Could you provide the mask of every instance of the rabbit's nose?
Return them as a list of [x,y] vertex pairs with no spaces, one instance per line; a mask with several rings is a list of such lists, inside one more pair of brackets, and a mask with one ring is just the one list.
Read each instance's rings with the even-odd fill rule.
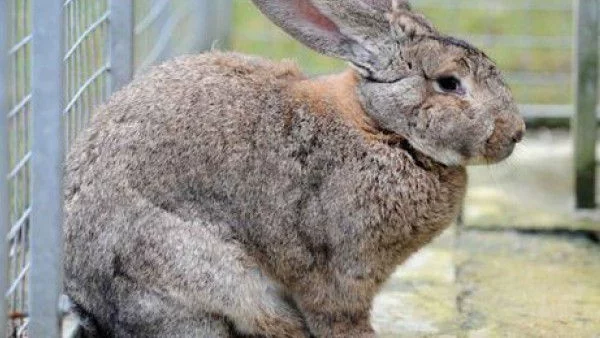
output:
[[514,143],[518,143],[522,141],[524,136],[524,130],[522,129],[520,129],[513,135],[512,140]]

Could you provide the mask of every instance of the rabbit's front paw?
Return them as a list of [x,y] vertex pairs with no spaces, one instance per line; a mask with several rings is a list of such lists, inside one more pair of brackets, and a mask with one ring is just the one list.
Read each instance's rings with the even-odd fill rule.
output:
[[370,327],[364,327],[364,325],[360,327],[348,327],[338,328],[340,327],[335,328],[335,332],[333,337],[338,338],[348,338],[352,337],[361,338],[376,338],[377,336],[373,329],[369,326]]
[[355,320],[360,316],[354,316],[352,319],[348,318],[341,318],[338,316],[321,314],[317,316],[305,313],[309,325],[315,337],[353,338],[370,338],[377,337],[366,316],[364,320]]

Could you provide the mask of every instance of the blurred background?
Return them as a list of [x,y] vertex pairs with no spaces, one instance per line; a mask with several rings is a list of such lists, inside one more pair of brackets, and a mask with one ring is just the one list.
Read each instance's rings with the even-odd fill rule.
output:
[[[600,337],[600,263],[600,214],[596,196],[600,191],[598,134],[598,72],[599,0],[411,0],[415,9],[424,13],[444,33],[462,38],[484,50],[506,75],[528,125],[528,135],[509,160],[497,166],[470,168],[469,190],[460,221],[398,270],[376,301],[372,321],[382,337],[446,336],[477,337],[513,336]],[[0,268],[7,272],[0,284],[8,299],[0,314],[10,318],[5,332],[13,336],[68,336],[76,326],[73,320],[66,321],[62,332],[55,324],[56,315],[62,319],[64,308],[52,307],[60,292],[60,220],[47,218],[33,206],[56,197],[58,193],[31,181],[59,182],[60,172],[50,164],[62,162],[62,153],[44,154],[53,163],[32,162],[49,142],[65,151],[93,114],[94,108],[127,81],[168,58],[215,48],[296,61],[306,73],[315,76],[339,71],[347,67],[343,62],[316,54],[290,38],[261,15],[249,0],[0,0],[0,111],[7,119],[0,119],[0,225],[8,240],[0,248]],[[62,41],[62,56],[53,60],[42,49],[53,46],[35,34],[36,29],[53,35],[51,41]],[[57,138],[45,139],[36,136],[42,129],[33,121],[51,121],[62,118],[63,124],[50,132]],[[63,98],[42,97],[43,81],[60,79],[57,83]],[[42,115],[40,107],[60,105],[60,111],[51,116]],[[39,57],[47,67],[34,67],[34,46],[38,46]]]
[[[573,17],[571,1],[561,0],[494,0],[474,1],[414,0],[412,5],[422,12],[443,32],[450,35],[464,38],[482,49],[496,60],[511,82],[512,88],[518,101],[523,104],[563,105],[572,103],[571,77],[573,37]],[[274,26],[261,15],[249,1],[234,1],[232,49],[262,55],[277,59],[290,58],[297,60],[307,72],[315,74],[334,71],[344,68],[344,64],[308,51]]]

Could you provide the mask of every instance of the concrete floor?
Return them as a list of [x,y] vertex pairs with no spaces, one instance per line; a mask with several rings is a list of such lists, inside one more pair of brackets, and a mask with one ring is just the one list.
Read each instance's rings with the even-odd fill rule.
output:
[[600,337],[600,246],[584,236],[577,235],[567,236],[525,234],[514,231],[492,232],[477,230],[459,231],[454,227],[432,244],[415,255],[397,271],[375,302],[372,321],[381,337]]
[[[513,155],[506,162],[490,167],[470,167],[470,185],[466,200],[464,218],[467,226],[482,227],[512,227],[532,229],[577,229],[600,230],[600,209],[587,213],[575,213],[574,209],[573,166],[573,143],[567,131],[553,130],[530,131],[523,143],[518,145]],[[600,203],[600,166],[598,166],[596,191]],[[598,153],[597,157],[600,161],[600,142],[597,147]]]

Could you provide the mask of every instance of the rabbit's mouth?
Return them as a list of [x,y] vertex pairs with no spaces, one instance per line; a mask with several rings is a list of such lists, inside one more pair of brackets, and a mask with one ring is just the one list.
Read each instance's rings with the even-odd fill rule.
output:
[[510,156],[513,152],[517,143],[511,143],[503,147],[492,146],[491,149],[486,149],[485,154],[476,156],[468,159],[467,164],[471,166],[482,165],[489,165],[501,162]]
[[469,161],[469,164],[492,164],[500,162],[509,157],[513,152],[517,143],[521,142],[525,133],[525,125],[523,120],[519,116],[515,116],[510,119],[497,119],[493,133],[486,141],[483,153]]

